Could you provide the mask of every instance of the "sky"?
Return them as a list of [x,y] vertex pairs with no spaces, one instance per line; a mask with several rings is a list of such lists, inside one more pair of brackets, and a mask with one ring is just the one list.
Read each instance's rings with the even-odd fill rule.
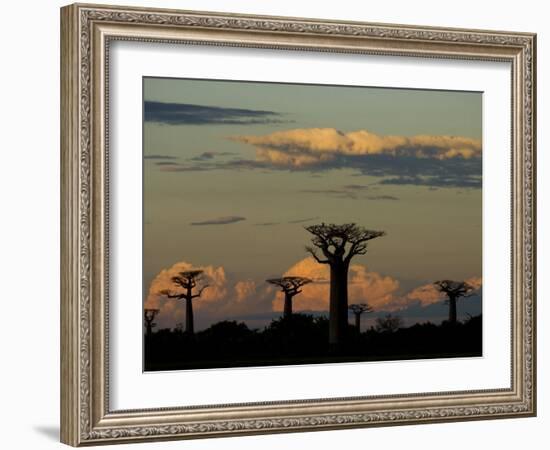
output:
[[482,238],[482,93],[468,92],[162,78],[143,79],[144,116],[143,155],[143,286],[145,306],[161,309],[156,319],[159,328],[172,327],[186,320],[183,301],[166,299],[160,292],[166,289],[177,291],[170,278],[179,271],[195,268],[204,270],[204,282],[210,285],[194,303],[195,328],[200,330],[220,320],[243,320],[251,327],[260,329],[282,313],[282,295],[264,280],[285,275],[306,276],[315,279],[294,299],[294,310],[322,314],[328,310],[328,268],[315,262],[304,249],[312,239],[305,226],[320,223],[355,223],[368,229],[386,231],[386,235],[369,242],[367,254],[354,257],[349,276],[349,303],[369,303],[376,310],[362,321],[366,328],[378,317],[390,313],[400,315],[407,324],[426,321],[439,322],[446,318],[448,307],[432,284],[439,279],[467,280],[479,291],[459,304],[459,318],[481,313]]

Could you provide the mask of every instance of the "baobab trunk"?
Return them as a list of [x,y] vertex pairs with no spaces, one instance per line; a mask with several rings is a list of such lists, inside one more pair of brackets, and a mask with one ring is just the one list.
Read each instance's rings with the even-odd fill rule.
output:
[[457,320],[457,311],[456,298],[454,297],[449,297],[449,323],[454,324],[456,324]]
[[289,318],[292,314],[292,296],[290,293],[286,292],[285,293],[284,309],[284,313],[283,317],[285,318]]
[[357,332],[360,333],[361,318],[361,314],[359,313],[355,313],[355,325],[357,329]]
[[192,303],[193,296],[192,295],[192,288],[188,286],[187,290],[185,300],[186,298],[186,332],[193,336],[194,333],[194,323]]
[[192,299],[187,297],[186,302],[186,329],[185,327],[186,332],[190,334],[194,334],[194,320],[193,316]]
[[340,350],[346,338],[346,334],[348,322],[347,316],[348,314],[348,293],[347,288],[348,266],[344,263],[339,264],[332,264],[330,269],[331,279],[330,283],[329,326],[329,344],[332,351],[336,351]]

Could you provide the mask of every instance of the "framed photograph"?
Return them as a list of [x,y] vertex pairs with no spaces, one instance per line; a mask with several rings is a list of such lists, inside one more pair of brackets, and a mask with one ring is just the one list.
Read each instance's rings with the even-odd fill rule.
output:
[[529,416],[536,415],[535,288],[535,133],[536,35],[528,33],[440,28],[76,4],[61,9],[62,166],[61,441],[72,446],[129,442]]

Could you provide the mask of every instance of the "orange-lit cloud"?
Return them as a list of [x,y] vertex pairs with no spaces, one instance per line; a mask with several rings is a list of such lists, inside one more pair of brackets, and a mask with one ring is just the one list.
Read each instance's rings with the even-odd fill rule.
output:
[[209,284],[200,297],[193,300],[193,309],[198,313],[195,318],[200,315],[217,320],[223,320],[235,315],[264,311],[269,308],[270,300],[274,289],[268,285],[258,285],[254,280],[245,280],[233,281],[229,280],[223,267],[207,266],[196,266],[190,263],[183,261],[175,264],[170,268],[162,270],[154,279],[150,286],[144,308],[153,308],[160,309],[157,322],[161,322],[163,326],[174,326],[175,323],[185,321],[185,300],[169,299],[162,292],[166,290],[176,293],[180,292],[171,279],[180,272],[192,269],[196,270],[200,269],[204,271],[203,278],[196,290],[205,284]]
[[479,290],[482,286],[482,278],[480,277],[472,277],[465,280],[466,282],[467,283],[475,289],[473,290]]
[[[403,297],[403,306],[404,306],[411,302],[419,302],[422,306],[426,306],[440,302],[444,298],[444,294],[439,291],[433,283],[425,284],[414,289],[408,293]],[[396,307],[400,302],[396,302]]]
[[252,280],[248,280],[244,281],[239,281],[235,284],[234,288],[236,295],[236,302],[241,303],[255,294],[257,288],[256,283]]
[[[412,303],[417,302],[424,307],[443,301],[446,297],[444,293],[440,292],[432,282],[415,288],[402,297],[395,298],[389,306],[389,309],[399,310],[404,309]],[[472,277],[464,280],[477,291],[482,287],[482,277]]]
[[[381,309],[395,297],[399,287],[399,282],[391,277],[374,272],[370,272],[365,265],[356,264],[349,267],[348,290],[349,303],[359,303],[366,302],[376,309]],[[285,272],[283,276],[301,276],[311,278],[314,282],[303,287],[302,293],[296,296],[293,303],[294,310],[299,311],[309,310],[322,311],[328,310],[330,273],[328,265],[319,264],[313,258],[309,257],[298,262]],[[278,292],[272,302],[273,311],[282,311],[283,305],[283,294]]]
[[203,281],[198,287],[208,283],[208,287],[204,290],[200,298],[194,301],[194,308],[199,309],[211,304],[215,304],[226,298],[227,294],[227,281],[225,272],[223,267],[206,266],[200,267],[195,266],[187,262],[183,261],[175,264],[170,268],[162,270],[154,279],[150,286],[147,298],[145,304],[145,308],[153,308],[160,309],[159,319],[171,317],[175,322],[182,321],[185,316],[185,305],[183,300],[171,299],[166,298],[161,292],[166,290],[176,293],[181,291],[174,284],[171,279],[180,272],[195,269],[200,269],[204,270]]
[[[203,284],[208,284],[208,288],[204,290],[200,298],[200,303],[212,303],[218,301],[227,295],[226,279],[226,275],[223,267],[205,266],[199,267],[183,261],[175,264],[168,269],[164,269],[156,276],[151,284],[146,302],[144,307],[151,308],[156,308],[160,306],[162,299],[167,298],[160,292],[167,290],[176,293],[182,291],[170,280],[180,272],[191,270],[203,270],[203,283],[198,285],[199,289]],[[172,301],[177,303],[177,300]]]
[[[193,301],[196,321],[216,322],[222,320],[230,320],[234,317],[242,317],[271,311],[283,312],[283,294],[274,287],[266,283],[253,280],[229,280],[223,267],[207,266],[198,266],[182,261],[160,272],[151,283],[145,304],[145,308],[159,308],[160,312],[156,320],[159,324],[159,328],[175,326],[179,322],[185,322],[185,300],[169,299],[160,292],[166,291],[179,292],[171,280],[178,272],[194,269],[204,269],[203,279],[197,290],[203,283],[210,286],[202,292],[202,296]],[[399,281],[390,276],[371,271],[363,264],[352,264],[349,269],[348,284],[349,303],[367,303],[373,307],[375,311],[400,311],[418,303],[424,307],[443,301],[445,297],[431,283],[419,286],[406,293],[401,293]],[[293,307],[294,311],[329,311],[330,270],[328,265],[320,264],[310,257],[299,261],[288,269],[282,276],[301,276],[310,278],[315,282],[302,286],[302,292],[294,298]],[[477,290],[481,289],[482,283],[481,277],[473,277],[465,280]]]
[[[389,311],[393,312],[403,310],[416,303],[424,307],[443,301],[445,297],[432,283],[419,286],[406,293],[399,293],[400,287],[399,281],[389,276],[369,271],[366,265],[352,264],[349,269],[348,282],[348,303],[367,303],[377,311]],[[327,311],[329,306],[330,271],[328,265],[319,264],[313,258],[309,257],[298,262],[285,272],[283,276],[301,276],[311,278],[314,282],[303,287],[302,292],[294,298],[293,307],[294,311]],[[284,300],[282,292],[277,292],[272,302],[273,311],[282,311]],[[481,277],[473,277],[466,280],[476,291],[481,288],[482,282]]]
[[446,136],[420,135],[409,137],[404,136],[380,135],[364,130],[359,130],[346,133],[333,128],[310,128],[281,131],[261,136],[233,136],[233,140],[253,145],[256,149],[257,160],[275,165],[293,167],[298,168],[330,161],[338,155],[376,155],[383,154],[442,160],[454,158],[468,159],[481,157],[481,141],[467,137],[453,136]]

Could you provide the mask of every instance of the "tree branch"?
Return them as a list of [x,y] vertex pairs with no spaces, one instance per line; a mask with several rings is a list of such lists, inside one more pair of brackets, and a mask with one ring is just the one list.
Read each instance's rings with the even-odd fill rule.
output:
[[316,252],[315,251],[312,247],[306,246],[305,248],[308,253],[310,253],[317,262],[323,264],[329,264],[329,260],[327,259],[323,260],[318,257]]
[[167,290],[164,290],[160,292],[160,294],[165,296],[170,299],[177,298],[175,299],[180,299],[185,297],[185,294],[183,293],[173,293]]
[[209,287],[208,283],[207,285],[205,285],[200,289],[198,293],[191,296],[192,300],[194,298],[200,297],[205,289]]

